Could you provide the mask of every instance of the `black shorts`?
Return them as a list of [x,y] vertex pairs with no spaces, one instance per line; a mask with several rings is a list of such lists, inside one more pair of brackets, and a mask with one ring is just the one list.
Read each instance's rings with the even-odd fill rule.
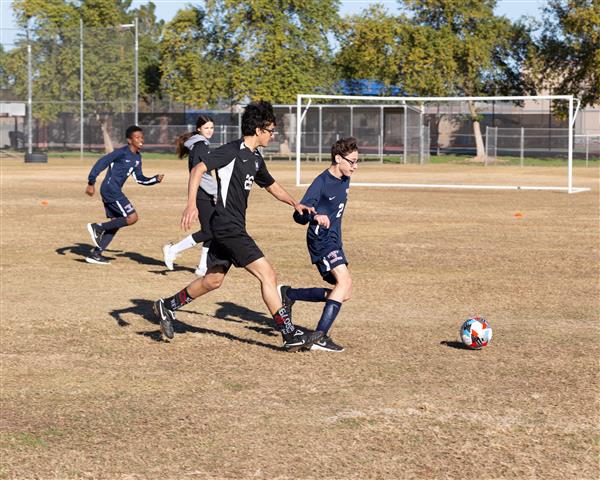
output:
[[242,268],[265,256],[254,241],[246,232],[227,234],[213,232],[213,238],[210,245],[207,258],[207,266],[209,269],[215,267],[223,267],[226,273],[233,263],[234,267]]

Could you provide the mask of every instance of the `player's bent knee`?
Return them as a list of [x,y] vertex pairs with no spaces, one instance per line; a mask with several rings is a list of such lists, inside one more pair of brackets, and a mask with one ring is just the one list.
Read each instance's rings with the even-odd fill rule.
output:
[[202,278],[202,283],[204,287],[208,290],[214,290],[219,288],[223,285],[224,276],[208,274]]
[[127,223],[128,225],[132,225],[136,223],[137,222],[139,218],[136,212],[132,214],[127,216]]

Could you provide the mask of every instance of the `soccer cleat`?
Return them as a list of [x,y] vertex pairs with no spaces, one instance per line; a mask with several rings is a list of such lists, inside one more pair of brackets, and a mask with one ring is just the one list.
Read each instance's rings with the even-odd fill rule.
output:
[[89,223],[88,225],[87,223],[87,229],[89,233],[93,243],[97,248],[101,248],[99,244],[101,240],[104,233],[105,232],[101,229],[97,228],[96,224]]
[[153,303],[153,310],[155,314],[159,319],[161,333],[167,338],[171,340],[174,336],[174,332],[172,324],[172,321],[176,319],[174,312],[166,307],[163,299],[160,299]]
[[110,263],[109,259],[96,252],[92,252],[89,256],[84,259],[88,263],[102,265],[109,265]]
[[310,349],[313,350],[318,350],[332,352],[343,352],[345,348],[340,345],[335,343],[329,336],[324,335],[322,338],[314,342]]
[[291,289],[291,286],[285,285],[278,285],[278,292],[280,296],[282,303],[289,315],[290,319],[292,318],[292,307],[295,301],[290,299],[287,295],[288,290]]
[[313,346],[313,344],[321,339],[324,333],[320,331],[310,332],[305,332],[297,327],[293,331],[287,334],[283,334],[284,343],[283,345],[284,349],[290,352],[296,352],[302,348],[309,349]]
[[172,244],[171,243],[164,245],[162,248],[164,260],[164,263],[168,270],[174,270],[174,262],[176,258],[175,254],[171,253],[171,250]]

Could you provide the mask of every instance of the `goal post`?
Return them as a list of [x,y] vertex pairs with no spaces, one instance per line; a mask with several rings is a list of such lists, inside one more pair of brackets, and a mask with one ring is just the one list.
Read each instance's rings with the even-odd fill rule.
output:
[[[305,186],[307,179],[303,182],[302,172],[311,157],[311,148],[306,137],[319,138],[319,153],[323,145],[321,138],[332,140],[345,136],[356,136],[361,146],[361,159],[381,160],[369,163],[370,174],[362,181],[353,182],[353,186],[385,187],[520,190],[552,190],[576,193],[590,190],[573,186],[573,159],[575,111],[575,98],[571,95],[520,96],[420,97],[403,97],[300,94],[297,98],[296,113],[296,186]],[[500,159],[501,149],[498,145],[493,146],[500,160],[488,162],[487,156],[477,164],[478,155],[471,161],[454,161],[454,165],[436,165],[444,162],[444,154],[440,154],[440,144],[448,151],[465,155],[475,152],[474,134],[467,132],[467,125],[475,117],[479,127],[492,130],[499,125],[529,125],[545,122],[554,127],[543,148],[531,149],[531,156],[543,157],[547,154],[554,158],[554,165],[566,165],[565,180],[556,179],[548,184],[539,170],[514,168],[509,176],[501,165],[510,165],[515,160],[505,153],[507,159]],[[322,135],[324,128],[321,120],[327,108],[348,116],[350,120],[336,122],[341,125],[336,133],[331,129]],[[357,123],[354,117],[361,107],[366,112],[367,107],[373,110],[380,108],[380,116],[363,114]],[[564,119],[558,121],[551,108],[557,101],[565,113]],[[479,143],[488,136],[488,132],[482,130]],[[381,132],[376,141],[374,132],[377,128]],[[311,110],[318,109],[318,114],[308,115]],[[389,165],[376,166],[386,159]],[[465,165],[475,168],[473,175]],[[438,155],[431,157],[432,163],[428,161],[430,153]],[[485,154],[490,153],[486,143]],[[536,160],[538,166],[545,161]],[[559,129],[563,135],[555,134]]]

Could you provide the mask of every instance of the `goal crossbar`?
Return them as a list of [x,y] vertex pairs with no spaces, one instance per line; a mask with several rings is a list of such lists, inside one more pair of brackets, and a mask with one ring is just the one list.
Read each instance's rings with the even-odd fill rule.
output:
[[[422,184],[400,183],[376,183],[354,182],[352,186],[378,187],[419,188],[479,189],[514,190],[544,190],[563,191],[569,193],[578,193],[591,190],[583,187],[573,187],[573,131],[575,120],[575,116],[579,108],[574,112],[574,101],[580,102],[571,95],[510,96],[477,96],[455,97],[397,97],[375,96],[354,96],[342,95],[298,94],[297,99],[296,128],[296,186],[304,186],[309,185],[301,182],[301,170],[302,124],[311,105],[314,100],[333,100],[383,102],[392,102],[406,107],[408,103],[441,102],[463,102],[467,101],[484,102],[505,101],[510,102],[531,100],[535,101],[552,100],[568,101],[568,144],[567,167],[567,186],[563,186],[489,185],[455,184]],[[308,105],[303,105],[306,100]]]

